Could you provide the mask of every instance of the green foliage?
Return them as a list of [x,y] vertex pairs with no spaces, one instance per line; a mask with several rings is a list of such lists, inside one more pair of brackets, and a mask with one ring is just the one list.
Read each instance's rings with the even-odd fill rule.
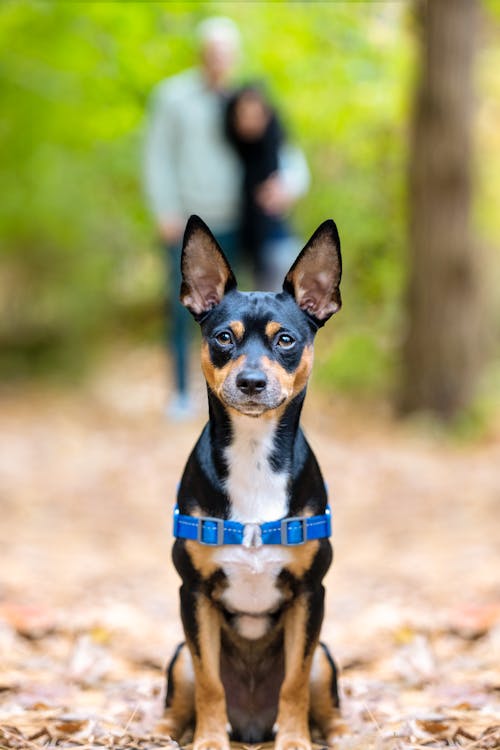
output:
[[391,358],[391,354],[375,337],[372,331],[359,331],[342,334],[335,339],[334,346],[328,354],[319,357],[319,363],[324,358],[323,362],[318,369],[317,382],[324,387],[330,387],[350,393],[362,392],[368,395],[384,392],[390,382],[390,375],[393,363]]
[[[325,356],[325,375],[339,385],[373,386],[388,369],[375,341],[397,333],[404,266],[404,198],[407,114],[412,71],[412,37],[406,23],[406,3],[125,2],[68,2],[13,0],[0,7],[0,104],[3,114],[0,135],[3,163],[0,178],[0,228],[2,239],[0,343],[6,348],[10,372],[23,361],[62,349],[85,356],[94,341],[133,321],[156,320],[157,331],[161,330],[162,265],[154,243],[154,230],[145,208],[140,184],[141,136],[148,95],[155,82],[196,62],[194,29],[197,22],[210,14],[230,15],[241,27],[245,49],[240,78],[264,77],[286,118],[293,138],[305,149],[314,176],[311,191],[294,213],[297,229],[303,237],[327,216],[333,216],[340,227],[344,257],[345,335],[331,362]],[[374,381],[363,363],[371,356],[379,372]],[[370,334],[353,334],[360,321],[370,322]]]

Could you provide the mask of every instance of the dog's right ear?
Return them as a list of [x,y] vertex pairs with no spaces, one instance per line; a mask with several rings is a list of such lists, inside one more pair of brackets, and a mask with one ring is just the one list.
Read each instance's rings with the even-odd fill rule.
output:
[[197,215],[192,215],[187,223],[184,235],[181,263],[182,282],[180,293],[180,301],[192,313],[196,320],[200,319],[221,301],[224,295],[236,287],[237,283],[230,266],[223,252],[206,224]]
[[340,283],[342,272],[342,265],[339,235],[334,221],[330,219],[320,225],[298,256],[285,278],[283,289],[293,296],[298,306],[304,311],[316,328],[321,327],[341,306]]

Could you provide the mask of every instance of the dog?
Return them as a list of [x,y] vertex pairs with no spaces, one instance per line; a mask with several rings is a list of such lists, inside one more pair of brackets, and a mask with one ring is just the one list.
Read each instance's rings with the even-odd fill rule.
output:
[[338,232],[332,219],[320,224],[286,275],[281,293],[240,292],[231,267],[205,222],[193,215],[186,225],[181,263],[182,277],[180,299],[202,328],[201,365],[207,383],[209,419],[188,460],[180,483],[174,518],[173,562],[181,578],[180,611],[186,640],[177,649],[168,669],[163,732],[180,741],[194,730],[194,750],[228,750],[230,740],[256,744],[275,738],[275,750],[310,750],[312,728],[327,742],[332,742],[339,705],[336,666],[326,646],[319,641],[325,594],[322,580],[331,563],[330,518],[325,485],[315,457],[298,423],[313,362],[313,343],[316,332],[340,307],[341,253]]

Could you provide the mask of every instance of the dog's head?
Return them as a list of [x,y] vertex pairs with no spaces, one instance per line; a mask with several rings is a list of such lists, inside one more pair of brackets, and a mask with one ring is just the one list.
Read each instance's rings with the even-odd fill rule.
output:
[[231,268],[220,247],[205,223],[198,216],[191,216],[185,230],[182,258],[182,282],[180,298],[202,327],[202,368],[209,387],[225,406],[250,416],[258,416],[284,406],[305,389],[312,366],[314,334],[342,306],[339,288],[341,276],[340,241],[335,223],[331,219],[321,224],[300,253],[284,279],[281,293],[240,292]]

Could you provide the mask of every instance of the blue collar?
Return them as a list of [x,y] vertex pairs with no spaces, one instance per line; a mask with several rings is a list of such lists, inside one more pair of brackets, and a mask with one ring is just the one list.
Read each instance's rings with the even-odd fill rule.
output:
[[295,516],[260,524],[249,523],[245,524],[234,521],[211,517],[197,517],[181,514],[176,504],[174,510],[174,526],[173,531],[174,537],[198,541],[199,543],[212,546],[233,545],[242,545],[246,547],[259,547],[263,545],[275,545],[294,546],[303,544],[308,541],[329,537],[331,533],[331,510],[328,504],[324,514],[308,517]]

